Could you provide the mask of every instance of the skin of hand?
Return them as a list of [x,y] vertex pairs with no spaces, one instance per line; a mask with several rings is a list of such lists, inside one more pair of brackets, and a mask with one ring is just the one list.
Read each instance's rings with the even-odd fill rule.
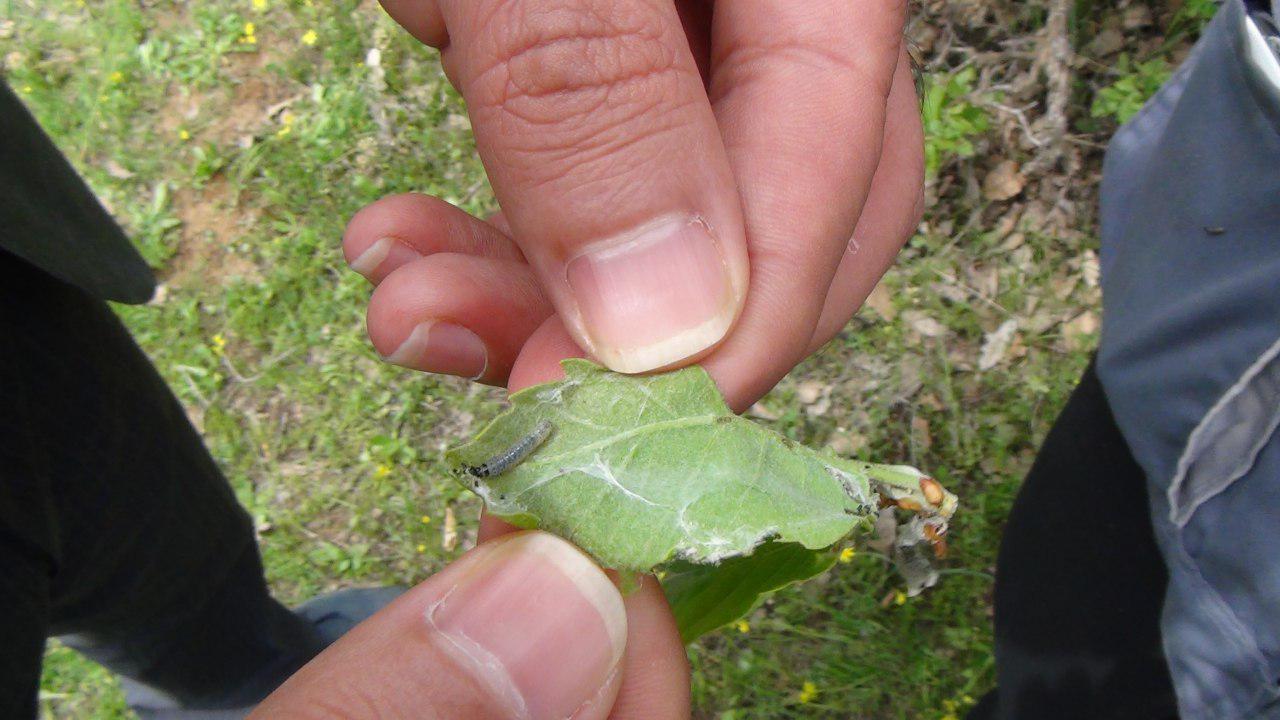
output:
[[[356,627],[305,666],[257,707],[251,718],[377,720],[453,718],[472,720],[524,720],[675,719],[689,716],[689,670],[672,617],[656,580],[643,577],[640,588],[624,599],[608,576],[575,546],[544,532],[509,532],[481,544]],[[489,522],[482,534],[498,532],[498,524]]]
[[465,98],[479,152],[502,211],[486,223],[436,198],[413,194],[386,197],[358,212],[342,239],[348,263],[376,285],[367,311],[373,345],[387,360],[407,367],[518,387],[558,377],[561,358],[587,355],[620,372],[649,372],[700,361],[734,409],[743,410],[847,323],[914,230],[922,211],[923,143],[914,83],[902,41],[906,0],[381,0],[387,12],[419,40],[440,50],[445,73]]
[[[436,198],[414,194],[387,197],[359,211],[342,238],[347,262],[376,285],[367,315],[373,345],[390,363],[519,388],[558,377],[564,357],[589,356],[620,372],[647,372],[702,362],[734,409],[744,409],[848,322],[913,231],[922,211],[923,141],[914,86],[902,39],[906,0],[735,0],[382,0],[385,10],[414,36],[441,51],[445,73],[466,99],[476,142],[502,212],[484,222]],[[273,694],[257,712],[260,717],[466,717],[683,718],[689,715],[688,666],[670,611],[654,578],[624,600],[602,572],[568,543],[540,533],[517,533],[493,518],[484,518],[480,546],[348,634]]]

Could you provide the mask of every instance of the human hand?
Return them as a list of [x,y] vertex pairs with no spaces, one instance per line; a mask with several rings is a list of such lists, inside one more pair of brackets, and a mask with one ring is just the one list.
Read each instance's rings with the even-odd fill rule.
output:
[[[625,598],[590,559],[570,543],[540,531],[507,534],[484,543],[351,630],[282,685],[256,709],[251,718],[344,718],[350,720],[388,720],[399,718],[529,719],[572,718],[579,720],[644,718],[658,720],[689,717],[689,681],[687,661],[667,604],[654,577],[643,578],[640,588]],[[499,526],[491,520],[481,533],[492,533]]]
[[732,406],[742,410],[844,326],[914,229],[921,210],[922,136],[911,71],[901,42],[905,2],[644,0],[382,0],[387,11],[415,37],[441,50],[445,72],[466,99],[478,147],[503,214],[487,224],[437,199],[408,194],[381,199],[356,215],[343,238],[347,261],[378,285],[367,312],[370,336],[378,351],[399,365],[519,386],[558,375],[558,359],[586,353],[617,371],[642,372],[702,361]]

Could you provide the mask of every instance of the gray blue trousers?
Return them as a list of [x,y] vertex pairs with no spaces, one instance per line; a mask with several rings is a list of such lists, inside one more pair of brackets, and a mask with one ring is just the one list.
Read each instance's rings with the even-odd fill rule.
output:
[[1097,372],[1121,433],[1146,477],[1155,536],[1169,572],[1160,633],[1183,718],[1280,718],[1280,433],[1280,200],[1280,76],[1272,80],[1268,44],[1246,18],[1250,8],[1241,0],[1228,0],[1183,66],[1153,100],[1114,137],[1106,158],[1101,208],[1104,317]]

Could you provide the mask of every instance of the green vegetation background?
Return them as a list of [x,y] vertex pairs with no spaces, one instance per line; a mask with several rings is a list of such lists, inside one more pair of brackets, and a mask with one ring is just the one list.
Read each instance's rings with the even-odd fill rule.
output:
[[[347,217],[378,196],[412,190],[440,195],[477,214],[494,208],[460,100],[444,79],[434,54],[408,38],[370,2],[293,0],[0,0],[0,40],[4,75],[130,233],[164,283],[151,305],[117,309],[181,399],[256,523],[270,582],[287,603],[341,586],[418,582],[457,556],[473,541],[478,504],[448,479],[440,453],[501,407],[502,392],[392,368],[378,361],[364,336],[363,311],[369,288],[343,265],[338,241]],[[930,178],[929,209],[917,235],[859,318],[750,412],[795,440],[873,459],[908,462],[931,470],[963,499],[942,584],[921,597],[906,599],[886,562],[870,553],[847,554],[825,577],[777,595],[741,624],[692,646],[695,716],[722,719],[768,717],[955,718],[993,683],[989,599],[999,532],[1033,452],[1086,362],[1099,322],[1093,207],[1101,148],[1110,132],[1154,91],[1213,8],[1210,3],[1136,5],[1083,2],[1073,8],[1067,30],[1082,59],[1069,65],[1067,136],[1045,162],[1045,97],[1054,92],[1052,66],[1028,63],[1025,48],[1044,41],[1049,4],[938,1],[922,5],[909,33],[923,64]],[[46,658],[41,707],[48,717],[128,717],[117,683],[101,669],[53,643]]]

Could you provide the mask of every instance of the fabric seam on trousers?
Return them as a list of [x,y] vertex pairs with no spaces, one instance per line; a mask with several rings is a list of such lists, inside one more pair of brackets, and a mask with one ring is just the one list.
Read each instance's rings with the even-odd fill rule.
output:
[[[1280,691],[1271,686],[1271,678],[1263,670],[1267,665],[1263,654],[1252,635],[1248,632],[1230,606],[1213,585],[1203,576],[1198,565],[1186,550],[1179,530],[1175,531],[1179,565],[1198,586],[1197,596],[1208,601],[1208,605],[1204,608],[1206,616],[1217,627],[1223,638],[1234,638],[1237,647],[1249,656],[1250,665],[1257,671],[1260,687],[1245,704],[1248,709],[1242,717],[1251,717],[1260,710],[1264,710],[1280,696]],[[1198,703],[1197,711],[1211,710],[1203,703]],[[1166,656],[1172,658],[1178,655],[1166,647]],[[1180,706],[1183,698],[1179,692]]]
[[[1190,434],[1167,492],[1170,522],[1180,529],[1184,529],[1199,507],[1223,491],[1246,474],[1280,424],[1280,338],[1276,339],[1218,400]],[[1233,451],[1223,451],[1220,444],[1229,431],[1244,426],[1246,443],[1236,443]]]

